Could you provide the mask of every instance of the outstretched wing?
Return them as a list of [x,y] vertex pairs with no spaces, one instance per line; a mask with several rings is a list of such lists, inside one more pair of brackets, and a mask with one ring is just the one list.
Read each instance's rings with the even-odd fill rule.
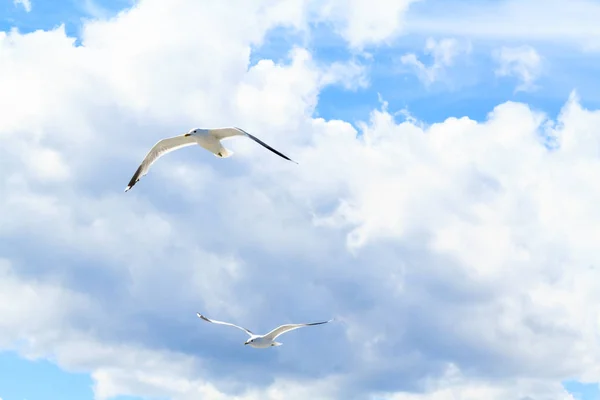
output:
[[197,313],[197,316],[203,320],[212,323],[224,325],[232,326],[244,331],[245,332],[250,336],[251,336],[255,335],[252,332],[247,329],[230,323],[214,320],[212,320],[206,317],[199,313]]
[[155,144],[147,154],[142,162],[136,171],[125,189],[125,193],[129,190],[139,181],[142,176],[146,175],[151,165],[162,156],[168,153],[181,148],[192,145],[197,143],[194,137],[188,134],[186,134],[160,140]]
[[327,323],[333,321],[333,319],[327,321],[321,322],[310,323],[298,324],[289,324],[281,325],[265,335],[264,334],[264,338],[271,340],[273,340],[282,334],[289,331],[297,329],[303,327],[318,325]]
[[298,163],[290,158],[284,154],[273,148],[261,140],[238,127],[231,127],[229,128],[223,128],[211,129],[210,131],[213,136],[219,140],[241,135],[249,138],[253,140],[269,150],[273,152],[283,158],[298,164]]

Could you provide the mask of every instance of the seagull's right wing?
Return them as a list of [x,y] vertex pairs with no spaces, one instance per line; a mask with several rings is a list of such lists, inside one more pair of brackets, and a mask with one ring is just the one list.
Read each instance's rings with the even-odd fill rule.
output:
[[217,324],[232,326],[244,331],[245,332],[250,336],[251,336],[255,335],[252,332],[247,329],[230,323],[214,320],[212,320],[206,317],[199,313],[197,313],[197,316],[203,320],[209,322]]
[[184,147],[192,145],[197,143],[194,137],[188,134],[186,134],[164,139],[163,139],[156,143],[147,154],[142,162],[136,171],[125,189],[125,193],[129,190],[139,181],[142,176],[146,175],[151,165],[159,158],[165,154]]
[[321,322],[310,323],[292,324],[281,325],[265,335],[264,334],[264,338],[272,340],[276,339],[277,337],[286,332],[297,329],[303,327],[318,325],[328,323],[334,320],[332,319],[327,321]]
[[248,137],[257,143],[274,153],[285,159],[298,164],[298,163],[279,151],[275,149],[261,140],[240,128],[236,127],[231,127],[227,128],[219,128],[210,130],[212,135],[219,140],[226,139],[239,135]]

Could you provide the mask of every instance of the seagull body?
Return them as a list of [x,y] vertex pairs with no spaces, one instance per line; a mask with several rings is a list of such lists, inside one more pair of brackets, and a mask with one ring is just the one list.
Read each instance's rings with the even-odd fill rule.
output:
[[212,153],[219,158],[227,158],[234,154],[232,151],[224,147],[220,141],[237,136],[244,136],[253,140],[278,155],[290,161],[295,162],[284,154],[276,150],[254,136],[237,127],[225,127],[227,128],[206,129],[198,128],[192,129],[185,134],[160,140],[149,151],[136,171],[125,189],[125,192],[129,191],[140,179],[143,176],[147,174],[152,164],[165,154],[179,149],[185,147],[197,144]]
[[268,333],[264,335],[258,335],[253,333],[247,329],[230,323],[210,319],[197,312],[198,317],[205,321],[217,324],[232,326],[244,331],[251,337],[243,344],[256,348],[265,348],[283,345],[282,344],[274,340],[283,333],[303,327],[324,324],[333,321],[333,319],[327,321],[311,323],[293,324],[287,324],[279,326]]

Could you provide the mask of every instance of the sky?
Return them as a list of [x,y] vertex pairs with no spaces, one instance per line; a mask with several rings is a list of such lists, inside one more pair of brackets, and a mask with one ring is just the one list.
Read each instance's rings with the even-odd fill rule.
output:
[[[0,4],[0,400],[233,400],[321,399],[420,400],[600,400],[600,130],[600,41],[600,2],[589,0],[235,0],[224,2],[192,0],[65,0],[6,0]],[[201,127],[240,126],[297,161],[295,165],[242,138],[226,141],[235,156],[220,160],[201,148],[186,148],[161,158],[130,192],[122,192],[147,151],[157,140]],[[297,330],[277,339],[283,346],[261,350],[242,345],[247,337],[237,329],[202,322],[195,312],[264,333],[282,324],[336,319],[330,324]]]

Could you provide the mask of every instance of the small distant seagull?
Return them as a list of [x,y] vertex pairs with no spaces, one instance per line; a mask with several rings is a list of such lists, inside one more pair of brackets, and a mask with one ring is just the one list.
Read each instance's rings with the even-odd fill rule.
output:
[[205,321],[217,324],[232,326],[242,330],[247,333],[250,337],[244,344],[256,348],[265,348],[282,345],[282,343],[276,342],[275,339],[283,333],[303,327],[324,324],[333,321],[333,319],[327,321],[321,322],[297,324],[288,324],[279,326],[268,333],[264,335],[256,335],[247,329],[230,323],[212,320],[198,313],[197,314],[198,317]]
[[256,137],[237,127],[225,127],[227,128],[205,129],[193,129],[183,135],[162,139],[154,145],[145,157],[133,176],[125,189],[125,193],[129,190],[139,181],[141,177],[147,174],[151,165],[163,155],[178,149],[196,144],[211,152],[218,158],[227,158],[234,154],[232,151],[223,147],[221,140],[230,138],[236,136],[244,136],[253,140],[278,155],[297,164],[296,162],[280,152],[271,147]]

